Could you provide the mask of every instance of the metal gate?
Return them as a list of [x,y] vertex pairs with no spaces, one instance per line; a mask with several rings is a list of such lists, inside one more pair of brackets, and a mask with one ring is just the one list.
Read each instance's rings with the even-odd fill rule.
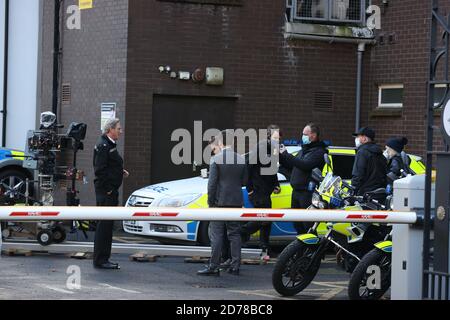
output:
[[[424,239],[423,246],[423,270],[422,299],[430,299],[449,300],[449,281],[450,277],[449,270],[449,212],[450,178],[450,160],[449,145],[445,143],[444,151],[436,152],[433,147],[435,131],[442,129],[434,124],[435,111],[443,106],[448,100],[450,83],[449,78],[449,60],[450,14],[446,17],[440,13],[438,0],[432,0],[430,61],[429,69],[427,121],[427,146],[426,163],[427,169],[425,191]],[[432,173],[434,161],[437,170],[436,179],[436,189],[435,208],[432,215]],[[440,102],[436,103],[436,85],[445,85],[445,93]]]

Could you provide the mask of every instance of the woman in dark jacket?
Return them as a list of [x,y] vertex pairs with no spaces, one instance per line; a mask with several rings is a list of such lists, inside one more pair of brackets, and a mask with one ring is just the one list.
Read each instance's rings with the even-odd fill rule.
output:
[[405,164],[402,159],[401,154],[405,146],[408,142],[408,139],[404,137],[400,138],[390,138],[386,143],[386,150],[383,152],[388,161],[388,173],[393,173],[400,178],[402,175],[402,169],[406,174],[408,171],[408,164]]

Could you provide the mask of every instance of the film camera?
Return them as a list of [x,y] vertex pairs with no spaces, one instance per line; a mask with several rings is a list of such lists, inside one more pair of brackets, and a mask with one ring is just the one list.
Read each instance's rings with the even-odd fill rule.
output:
[[[53,205],[53,193],[56,182],[60,180],[73,180],[71,193],[72,201],[77,201],[73,196],[73,191],[75,188],[75,181],[84,175],[76,169],[76,155],[79,150],[83,150],[83,141],[86,135],[87,125],[83,123],[71,123],[65,134],[58,134],[58,130],[64,126],[56,124],[56,115],[50,112],[43,112],[40,118],[40,130],[32,130],[28,132],[26,148],[27,157],[24,161],[23,166],[27,168],[38,172],[38,185],[41,201],[43,205]],[[66,166],[58,166],[57,162],[61,156],[60,151],[73,150],[73,169]],[[68,205],[77,205],[77,203],[68,203]]]
[[[40,130],[29,130],[27,136],[25,156],[23,162],[23,167],[35,172],[35,180],[31,181],[28,178],[19,190],[0,201],[6,205],[14,205],[25,201],[25,205],[35,205],[52,206],[54,201],[53,195],[56,188],[56,182],[63,180],[72,182],[70,186],[66,182],[67,188],[66,201],[68,206],[74,206],[79,205],[79,199],[77,199],[76,180],[85,180],[84,173],[76,168],[77,151],[83,150],[83,140],[85,139],[87,127],[85,123],[71,123],[66,133],[61,134],[57,131],[65,126],[57,124],[56,115],[50,112],[43,112],[40,117]],[[54,242],[59,244],[66,239],[66,230],[61,222],[40,221],[33,228],[25,227],[26,223],[18,223],[1,229],[8,232],[17,228],[21,230],[27,229],[37,234],[37,240],[42,245],[48,245]],[[69,160],[67,154],[62,151],[72,151],[72,167],[65,165]]]

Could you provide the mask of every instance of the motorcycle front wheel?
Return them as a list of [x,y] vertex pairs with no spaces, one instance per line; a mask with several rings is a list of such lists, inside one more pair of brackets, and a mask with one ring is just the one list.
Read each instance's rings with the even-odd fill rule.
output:
[[[391,283],[391,255],[378,249],[373,249],[363,257],[356,267],[352,274],[349,282],[348,293],[349,299],[354,300],[377,300],[381,298],[389,288]],[[378,288],[371,288],[368,285],[370,275],[368,272],[368,268],[372,266],[378,266],[380,271],[380,282]],[[377,285],[375,283],[371,285]]]
[[321,260],[318,256],[313,260],[314,254],[319,248],[319,246],[307,245],[297,239],[286,247],[279,256],[274,268],[272,276],[272,283],[275,290],[283,296],[293,296],[305,289],[309,285],[316,275],[320,267]]

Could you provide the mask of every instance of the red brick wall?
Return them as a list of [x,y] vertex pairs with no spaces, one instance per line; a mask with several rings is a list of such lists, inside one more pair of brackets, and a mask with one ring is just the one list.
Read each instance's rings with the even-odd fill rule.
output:
[[[424,155],[426,139],[427,84],[429,68],[429,60],[431,1],[405,0],[403,1],[390,1],[382,16],[382,29],[377,33],[385,35],[385,45],[377,44],[367,56],[369,65],[365,72],[364,103],[363,123],[372,126],[378,133],[378,141],[383,144],[388,137],[402,135],[409,138],[408,152]],[[378,104],[378,84],[404,83],[404,104],[402,112],[396,116],[377,115],[374,111]],[[442,148],[442,140],[440,136],[440,132],[436,132],[437,136],[435,140],[438,148]],[[395,35],[395,43],[391,44],[387,43],[386,38],[390,33]],[[442,12],[449,8],[449,4],[440,0]],[[436,117],[436,125],[440,118],[439,112]],[[374,1],[378,5],[382,1]]]
[[[93,204],[91,150],[98,135],[100,102],[116,101],[125,126],[125,136],[121,143],[125,157],[125,165],[133,174],[124,186],[124,198],[134,190],[150,183],[152,142],[152,126],[153,94],[200,96],[237,97],[235,125],[244,128],[262,128],[271,123],[280,124],[287,138],[298,137],[306,122],[315,121],[323,128],[323,137],[336,145],[353,145],[352,133],[355,125],[355,108],[357,57],[357,45],[296,40],[287,42],[283,36],[285,0],[262,0],[228,1],[233,6],[191,3],[196,1],[121,0],[117,1],[95,0],[94,9],[82,12],[82,31],[64,31],[63,49],[63,81],[72,83],[72,105],[61,107],[61,118],[66,124],[74,120],[87,122],[89,126],[86,150],[81,153],[80,166],[87,170],[91,183],[82,193],[83,204]],[[407,151],[423,155],[425,144],[426,84],[428,71],[430,2],[421,0],[390,1],[382,16],[382,34],[394,34],[395,43],[367,47],[364,56],[364,73],[361,124],[373,126],[377,130],[379,142],[383,143],[389,136],[404,135],[411,139]],[[199,67],[217,66],[225,68],[225,84],[219,88],[171,79],[157,70],[160,65],[169,65],[175,70],[191,71]],[[45,2],[43,45],[44,72],[42,94],[45,107],[51,105],[52,2]],[[378,84],[404,83],[404,107],[398,116],[388,116],[374,111],[378,104]],[[331,112],[314,110],[314,95],[316,91],[333,92],[334,104]],[[77,1],[69,0],[64,2],[66,6]],[[212,0],[207,2],[220,3],[224,0]]]
[[[128,128],[125,147],[126,163],[138,176],[128,181],[125,190],[126,194],[150,182],[151,170],[150,156],[151,146],[151,132],[152,97],[154,93],[208,96],[238,96],[235,125],[244,128],[263,128],[271,123],[277,123],[282,127],[286,137],[299,137],[306,122],[315,121],[323,128],[324,138],[340,145],[350,145],[353,139],[356,72],[356,46],[347,44],[333,44],[305,41],[286,41],[283,36],[285,1],[257,0],[247,0],[242,7],[217,6],[142,0],[132,0],[130,4],[130,12],[127,99],[126,115]],[[219,66],[225,69],[225,85],[217,88],[169,79],[158,72],[158,65],[169,65],[176,70],[193,71],[196,67]],[[314,91],[332,91],[335,96],[334,110],[330,112],[313,111],[313,95]]]
[[[77,0],[67,0],[63,2],[61,23],[62,23],[61,83],[71,83],[71,104],[59,105],[59,121],[67,127],[73,121],[87,123],[88,127],[87,136],[84,142],[84,150],[78,153],[78,167],[86,172],[89,184],[85,185],[79,185],[81,205],[95,205],[95,198],[93,182],[94,178],[92,160],[94,146],[101,133],[100,126],[100,105],[104,102],[117,102],[118,116],[125,123],[126,65],[127,51],[128,17],[128,0],[95,0],[93,9],[81,10],[81,30],[69,30],[66,26],[66,22],[69,16],[65,13],[69,5],[79,4]],[[46,111],[51,110],[53,62],[52,58],[53,46],[53,25],[54,5],[53,1],[43,1],[44,7],[42,42],[43,69],[42,73],[43,81],[41,110]],[[61,193],[56,198],[59,203],[65,203],[65,194]],[[119,150],[123,153],[124,138],[119,144]],[[59,92],[59,100],[61,103],[61,92]]]

